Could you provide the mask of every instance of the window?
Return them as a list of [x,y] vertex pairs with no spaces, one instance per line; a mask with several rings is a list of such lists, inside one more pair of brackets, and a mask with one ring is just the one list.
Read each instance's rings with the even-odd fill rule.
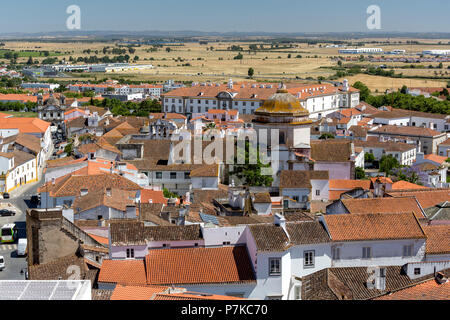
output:
[[294,196],[292,197],[294,201],[299,202],[299,197],[298,196]]
[[406,257],[411,257],[413,252],[413,245],[405,245],[407,246],[403,246],[403,256]]
[[162,179],[162,172],[156,172],[156,179]]
[[279,258],[270,258],[269,261],[269,276],[277,276],[281,275],[281,259]]
[[223,244],[224,246],[231,245],[231,242],[227,241],[225,242],[223,242]]
[[184,179],[186,180],[190,179],[190,172],[184,172]]
[[415,268],[414,271],[414,275],[420,275],[421,273],[421,269],[419,268]]
[[320,196],[320,190],[316,190],[316,196]]
[[177,177],[177,176],[176,172],[171,172],[170,175],[170,179],[176,179]]
[[127,251],[126,252],[127,258],[134,258],[134,249],[130,248],[125,250]]
[[362,256],[363,259],[370,259],[372,256],[371,247],[363,247],[362,250],[363,251]]
[[304,254],[304,267],[309,268],[313,268],[314,266],[315,251],[305,251]]
[[332,249],[332,259],[335,260],[340,260],[340,248],[335,248],[337,247],[333,248]]
[[70,208],[72,205],[72,200],[64,200],[63,203],[64,206],[66,206]]

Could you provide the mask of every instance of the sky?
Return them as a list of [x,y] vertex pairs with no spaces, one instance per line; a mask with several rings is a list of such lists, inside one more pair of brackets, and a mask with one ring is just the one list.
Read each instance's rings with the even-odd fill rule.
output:
[[277,0],[68,0],[22,0],[18,1],[4,1],[0,7],[0,34],[9,33],[29,33],[59,31],[67,31],[66,21],[69,16],[65,11],[69,5],[78,5],[81,10],[81,31],[149,31],[153,30],[170,31],[182,31],[249,32],[255,31],[276,32],[370,32],[366,22],[369,16],[366,12],[369,5],[378,5],[381,10],[381,31],[388,32],[394,31],[405,32],[450,32],[450,20],[448,16],[450,9],[450,1],[445,0]]

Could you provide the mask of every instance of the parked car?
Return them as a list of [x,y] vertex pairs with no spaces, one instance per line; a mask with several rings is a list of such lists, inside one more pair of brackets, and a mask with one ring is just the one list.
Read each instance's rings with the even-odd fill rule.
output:
[[6,199],[10,199],[10,197],[9,193],[3,193],[3,198]]
[[0,256],[0,271],[3,271],[5,268],[5,260],[3,256]]
[[3,209],[1,210],[0,211],[0,216],[15,216],[15,212],[9,210]]

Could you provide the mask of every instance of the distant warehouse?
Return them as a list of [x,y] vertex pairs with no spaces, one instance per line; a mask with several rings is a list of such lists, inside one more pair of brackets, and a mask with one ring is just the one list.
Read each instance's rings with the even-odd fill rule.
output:
[[379,48],[354,48],[352,49],[341,49],[340,48],[339,53],[346,54],[367,54],[378,53],[382,53],[383,51],[383,49]]
[[421,53],[424,55],[437,55],[435,56],[444,55],[450,55],[450,50],[425,50]]
[[53,65],[52,68],[53,70],[61,72],[81,71],[88,72],[103,72],[107,73],[111,72],[132,71],[145,70],[154,68],[153,65],[133,65],[126,63],[113,63],[109,64],[101,64],[79,65]]

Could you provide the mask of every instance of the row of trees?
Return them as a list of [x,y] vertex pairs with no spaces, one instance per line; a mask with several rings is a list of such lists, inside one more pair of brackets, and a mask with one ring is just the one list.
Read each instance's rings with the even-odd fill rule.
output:
[[161,112],[161,103],[157,100],[144,100],[138,103],[133,102],[129,101],[127,102],[123,102],[117,99],[108,99],[98,100],[91,97],[91,104],[98,107],[108,108],[115,116],[119,115],[126,116],[131,116],[148,117],[150,113],[157,113]]
[[358,81],[352,86],[360,90],[360,99],[377,108],[388,105],[397,108],[416,111],[441,114],[450,114],[450,101],[440,101],[432,97],[427,99],[423,96],[413,96],[406,93],[407,87],[405,86],[397,92],[395,92],[383,95],[373,96],[369,88],[362,82]]

